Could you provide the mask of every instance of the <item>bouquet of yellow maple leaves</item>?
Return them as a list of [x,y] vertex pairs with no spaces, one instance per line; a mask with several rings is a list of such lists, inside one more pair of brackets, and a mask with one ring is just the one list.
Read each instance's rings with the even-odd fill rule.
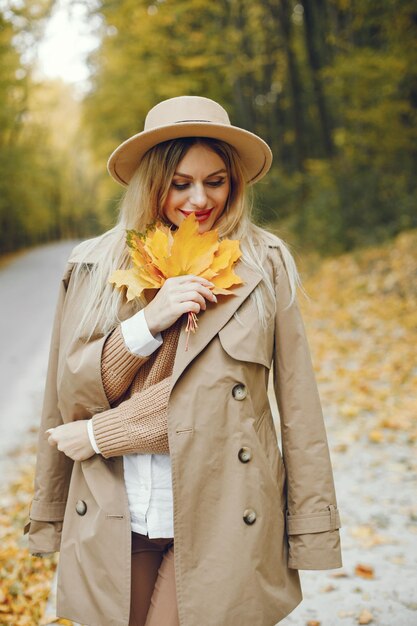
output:
[[[183,220],[176,231],[172,231],[170,227],[158,221],[148,227],[143,234],[133,230],[127,230],[127,243],[129,247],[133,267],[126,270],[115,270],[108,280],[118,288],[127,288],[126,296],[128,301],[140,296],[144,289],[159,289],[168,278],[191,274],[205,278],[215,284],[211,291],[215,294],[233,295],[230,287],[243,283],[242,279],[233,271],[233,266],[241,255],[238,240],[223,239],[219,241],[218,232],[215,228],[204,233],[199,233],[199,224],[193,212]],[[186,351],[190,333],[197,329],[197,318],[194,312],[189,312],[186,330],[187,334]]]

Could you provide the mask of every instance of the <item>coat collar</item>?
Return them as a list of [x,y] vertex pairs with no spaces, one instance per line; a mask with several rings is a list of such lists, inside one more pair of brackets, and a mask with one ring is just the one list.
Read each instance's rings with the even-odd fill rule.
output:
[[208,344],[219,331],[227,322],[259,283],[262,279],[261,275],[239,261],[235,267],[236,273],[241,277],[244,282],[240,285],[232,288],[234,294],[229,296],[217,295],[218,300],[217,304],[211,303],[207,301],[207,309],[198,313],[198,328],[196,332],[190,336],[189,340],[188,351],[185,351],[186,336],[185,329],[187,320],[187,316],[184,317],[172,373],[172,385],[174,385],[187,367]]

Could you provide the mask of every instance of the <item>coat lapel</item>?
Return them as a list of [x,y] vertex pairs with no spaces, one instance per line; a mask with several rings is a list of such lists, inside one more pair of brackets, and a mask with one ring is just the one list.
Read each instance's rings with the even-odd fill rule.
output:
[[189,340],[188,351],[185,351],[186,337],[185,329],[188,317],[184,315],[176,356],[174,363],[172,377],[172,385],[174,385],[187,367],[214,337],[218,332],[227,322],[262,279],[262,276],[241,262],[238,262],[235,269],[236,273],[241,277],[244,282],[243,284],[232,288],[234,294],[229,296],[217,295],[218,300],[217,304],[211,303],[207,301],[207,310],[199,313],[198,318],[198,328],[196,332],[190,336]]

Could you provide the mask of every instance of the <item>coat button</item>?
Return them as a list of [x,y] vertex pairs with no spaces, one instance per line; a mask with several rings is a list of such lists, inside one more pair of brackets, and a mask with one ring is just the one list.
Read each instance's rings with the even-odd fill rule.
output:
[[244,400],[247,396],[247,389],[245,385],[240,383],[234,386],[232,390],[232,394],[234,399],[239,401]]
[[82,500],[78,500],[75,507],[77,513],[81,516],[85,515],[85,514],[87,510],[87,504]]
[[244,511],[243,518],[244,522],[248,525],[252,525],[256,520],[256,512],[252,509],[247,509]]
[[250,461],[252,457],[251,451],[249,447],[244,446],[239,450],[238,455],[239,460],[243,463],[246,463]]

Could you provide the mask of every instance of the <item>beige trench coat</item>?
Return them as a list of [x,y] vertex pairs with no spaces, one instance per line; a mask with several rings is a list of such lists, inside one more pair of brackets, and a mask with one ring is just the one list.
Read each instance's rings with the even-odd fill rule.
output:
[[[268,313],[268,327],[262,328],[250,295],[262,277],[239,261],[236,272],[245,280],[232,297],[218,297],[218,304],[207,303],[207,311],[199,313],[199,329],[190,339],[189,351],[184,350],[185,334],[182,330],[175,360],[168,421],[168,434],[172,466],[176,585],[180,626],[273,626],[295,608],[302,599],[298,569],[328,569],[341,567],[338,513],[330,458],[321,408],[304,328],[297,304],[289,307],[289,283],[279,248],[271,238],[267,265],[276,286],[276,313],[272,297],[265,299]],[[83,307],[83,287],[75,293],[70,276],[77,258],[77,249],[69,261],[62,283],[54,327],[41,427],[34,493],[27,529],[31,553],[61,550],[58,571],[57,615],[91,626],[128,626],[130,602],[131,533],[127,496],[124,485],[122,456],[106,459],[98,454],[83,462],[73,462],[46,442],[44,430],[75,419],[84,419],[109,407],[100,376],[100,356],[106,336],[98,332],[88,344],[71,341],[71,333]],[[267,392],[268,376],[273,363],[274,389],[280,412],[283,456],[279,450]],[[77,514],[76,503],[81,500],[87,505],[85,515]],[[133,313],[126,304],[121,311],[122,319]]]

